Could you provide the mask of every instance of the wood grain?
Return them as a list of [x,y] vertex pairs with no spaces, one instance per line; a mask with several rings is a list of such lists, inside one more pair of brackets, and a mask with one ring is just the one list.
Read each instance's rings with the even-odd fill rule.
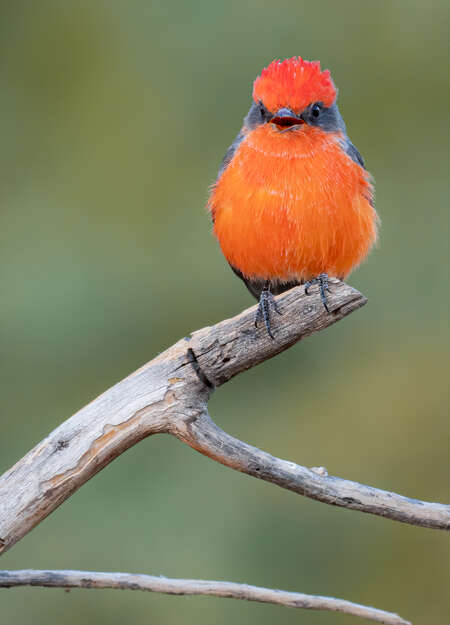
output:
[[212,391],[237,374],[274,356],[303,338],[328,327],[365,304],[366,300],[358,291],[333,279],[329,299],[330,314],[324,310],[317,292],[307,297],[299,286],[277,298],[282,314],[274,319],[275,340],[270,339],[263,327],[255,328],[253,322],[255,308],[248,309],[235,317],[198,331],[180,341],[110,389],[65,421],[0,478],[0,554],[11,547],[94,475],[127,449],[144,438],[156,433],[172,434],[204,454],[228,466],[298,493],[329,504],[362,511],[415,525],[441,529],[450,527],[450,507],[442,504],[422,502],[392,493],[334,477],[272,456],[226,434],[212,422],[207,412],[207,402]]

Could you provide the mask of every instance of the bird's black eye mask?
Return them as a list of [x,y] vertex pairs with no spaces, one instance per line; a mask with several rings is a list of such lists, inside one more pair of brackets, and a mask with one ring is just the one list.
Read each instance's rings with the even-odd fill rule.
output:
[[318,127],[327,132],[345,132],[345,125],[336,104],[334,104],[330,107],[326,107],[320,102],[315,102],[310,105],[299,115],[292,113],[292,117],[287,114],[288,108],[282,109],[284,116],[275,115],[270,112],[261,101],[255,103],[254,101],[244,121],[244,125],[250,131],[263,124],[273,122],[282,132],[300,125],[306,123],[311,126]]
[[244,126],[250,130],[254,129],[261,124],[269,122],[272,117],[272,115],[265,107],[261,101],[257,103],[253,102],[249,111],[247,115],[244,120]]

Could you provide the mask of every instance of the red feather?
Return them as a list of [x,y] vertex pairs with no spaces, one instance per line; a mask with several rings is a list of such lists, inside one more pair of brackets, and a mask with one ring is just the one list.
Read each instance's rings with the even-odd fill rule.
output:
[[302,112],[306,106],[314,102],[321,102],[327,107],[331,106],[336,98],[337,91],[332,79],[328,70],[321,71],[320,62],[316,61],[311,62],[304,60],[300,57],[293,57],[284,61],[274,60],[268,67],[264,69],[254,82],[253,93],[254,102],[262,101],[268,111],[275,112],[281,108],[287,106],[297,113]]

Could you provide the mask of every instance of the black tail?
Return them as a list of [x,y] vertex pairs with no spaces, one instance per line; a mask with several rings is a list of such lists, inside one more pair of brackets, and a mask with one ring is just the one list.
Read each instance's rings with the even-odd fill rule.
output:
[[[231,265],[230,266],[234,272],[245,284],[250,293],[259,301],[262,291],[267,281],[263,279],[259,280],[258,279],[252,280],[247,278],[237,269]],[[284,283],[275,282],[270,285],[270,290],[272,294],[277,295],[286,291],[301,283],[298,281],[294,281],[290,282]]]

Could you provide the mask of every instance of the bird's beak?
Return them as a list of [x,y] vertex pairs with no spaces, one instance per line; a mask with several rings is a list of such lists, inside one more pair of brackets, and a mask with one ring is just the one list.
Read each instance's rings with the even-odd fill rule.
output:
[[302,117],[296,114],[288,108],[281,108],[270,120],[270,122],[280,128],[287,129],[305,123]]

